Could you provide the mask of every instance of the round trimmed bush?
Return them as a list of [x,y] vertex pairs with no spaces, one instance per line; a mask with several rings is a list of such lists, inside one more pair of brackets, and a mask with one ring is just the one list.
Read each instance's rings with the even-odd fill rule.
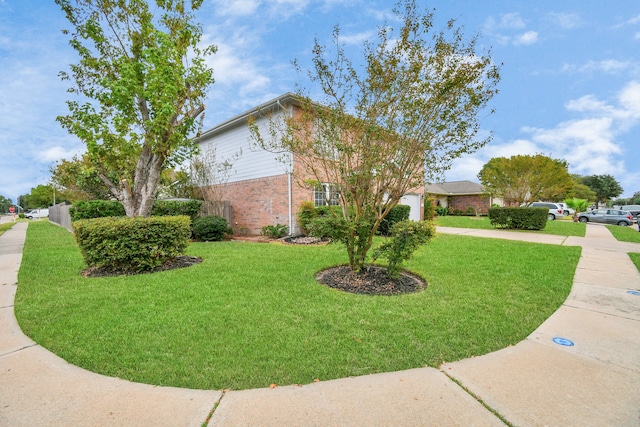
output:
[[193,220],[193,236],[196,240],[207,241],[221,241],[226,234],[230,234],[232,231],[229,227],[225,218],[214,215],[199,217]]

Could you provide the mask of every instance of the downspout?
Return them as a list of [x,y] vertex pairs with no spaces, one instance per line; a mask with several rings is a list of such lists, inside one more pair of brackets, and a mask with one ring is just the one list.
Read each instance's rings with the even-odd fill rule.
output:
[[[289,163],[287,173],[288,177],[287,181],[288,185],[288,214],[289,234],[292,235],[294,234],[293,226],[293,222],[292,189],[292,181],[293,161],[293,157],[292,153],[289,153]],[[289,115],[290,111],[284,107],[278,98],[276,102],[279,107]]]
[[293,162],[292,153],[289,153],[290,159],[290,163],[288,173],[288,204],[289,226],[289,234],[292,235],[294,234],[293,223],[292,190],[292,176]]

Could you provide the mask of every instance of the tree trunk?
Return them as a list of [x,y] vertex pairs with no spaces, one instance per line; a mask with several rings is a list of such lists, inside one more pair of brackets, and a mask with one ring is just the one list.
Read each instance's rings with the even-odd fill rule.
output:
[[150,149],[145,146],[141,154],[136,167],[133,186],[129,181],[125,179],[121,180],[118,187],[111,182],[106,176],[100,174],[100,177],[109,188],[112,193],[122,204],[128,217],[133,217],[140,216],[147,217],[151,215],[153,205],[165,158],[164,156],[152,153]]

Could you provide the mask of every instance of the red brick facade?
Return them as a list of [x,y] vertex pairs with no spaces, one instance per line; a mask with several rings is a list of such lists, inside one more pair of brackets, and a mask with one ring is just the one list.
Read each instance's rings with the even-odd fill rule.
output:
[[[241,235],[245,234],[254,235],[260,234],[262,226],[281,224],[289,226],[289,177],[286,173],[281,175],[229,183],[222,185],[226,199],[231,200],[232,218],[231,226],[236,234]],[[307,200],[313,200],[313,191],[304,189],[298,186],[293,179],[291,182],[292,206],[291,210],[293,222],[295,223],[296,213],[302,201]],[[289,231],[298,231],[294,229]]]
[[454,210],[466,211],[470,206],[474,209],[476,214],[487,214],[490,207],[490,199],[489,195],[457,195],[457,196],[448,196],[448,206],[449,210],[456,209]]

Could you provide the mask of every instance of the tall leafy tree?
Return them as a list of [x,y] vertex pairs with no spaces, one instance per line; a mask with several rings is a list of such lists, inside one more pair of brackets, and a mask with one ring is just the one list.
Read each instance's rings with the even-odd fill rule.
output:
[[9,212],[9,209],[13,204],[11,199],[6,197],[2,195],[0,195],[0,214],[4,213]]
[[45,185],[41,185],[31,188],[30,193],[19,196],[19,203],[25,210],[39,208],[46,208],[53,205],[54,203],[59,203],[69,201],[65,192],[61,192],[56,189],[50,184]]
[[613,198],[618,196],[624,191],[616,179],[610,175],[606,174],[604,175],[593,175],[582,177],[582,183],[592,189],[596,195],[596,207],[598,207],[600,203],[606,202]]
[[568,165],[566,161],[554,159],[539,154],[535,155],[516,155],[509,158],[503,157],[492,158],[484,165],[477,176],[486,189],[491,192],[494,196],[502,198],[507,205],[518,205],[523,204],[528,205],[533,202],[541,200],[553,200],[562,199],[567,192],[573,185],[573,181],[568,172]]
[[104,200],[110,199],[113,196],[107,186],[100,177],[100,173],[108,173],[108,178],[112,181],[117,181],[118,177],[113,173],[109,173],[105,171],[99,172],[97,168],[93,165],[89,156],[85,154],[79,157],[75,156],[70,160],[63,159],[55,163],[50,170],[52,183],[59,189],[64,190],[72,202],[83,200],[99,199]]
[[182,161],[192,153],[193,145],[190,137],[201,128],[205,93],[213,81],[213,72],[205,63],[205,58],[215,52],[215,46],[201,47],[202,29],[194,20],[194,12],[202,5],[202,0],[156,0],[152,8],[145,0],[55,0],[65,13],[72,29],[64,32],[70,35],[70,44],[80,57],[79,63],[71,65],[70,73],[62,72],[61,77],[75,82],[70,92],[81,96],[67,102],[70,114],[57,118],[63,127],[86,143],[88,155],[100,178],[118,200],[123,203],[127,216],[146,216],[150,214],[162,170]]
[[255,140],[263,147],[273,152],[291,152],[303,167],[293,173],[301,185],[333,184],[337,192],[341,214],[334,209],[335,223],[329,228],[332,236],[345,244],[352,270],[358,272],[363,267],[375,233],[382,221],[408,190],[424,185],[425,176],[431,177],[448,168],[452,160],[483,146],[489,139],[475,139],[479,126],[479,114],[496,92],[500,72],[492,63],[489,55],[477,51],[475,37],[467,41],[453,20],[441,31],[433,31],[434,13],[419,11],[414,0],[407,0],[399,3],[393,8],[400,27],[384,26],[378,29],[377,43],[364,43],[364,67],[355,66],[340,42],[340,29],[336,26],[333,36],[334,46],[332,52],[316,41],[313,50],[313,66],[307,73],[312,84],[317,85],[324,95],[319,104],[314,103],[301,88],[298,93],[299,107],[291,116],[281,115],[272,118],[269,130],[254,121],[251,127]]
[[590,202],[595,202],[596,198],[595,192],[590,188],[582,183],[582,176],[577,174],[572,174],[573,183],[571,187],[568,191],[569,198],[573,198],[582,199],[586,200]]

